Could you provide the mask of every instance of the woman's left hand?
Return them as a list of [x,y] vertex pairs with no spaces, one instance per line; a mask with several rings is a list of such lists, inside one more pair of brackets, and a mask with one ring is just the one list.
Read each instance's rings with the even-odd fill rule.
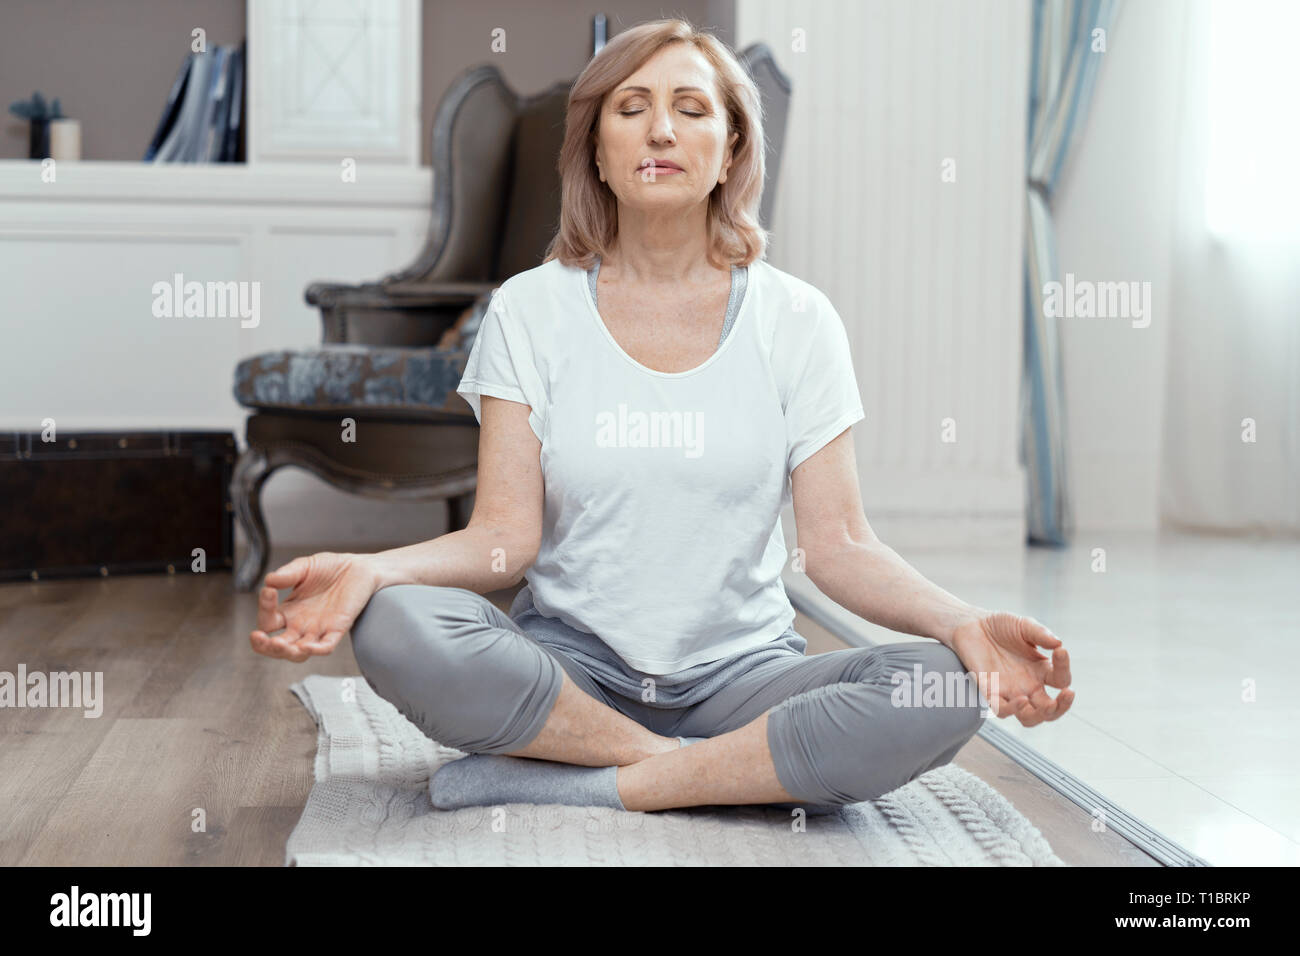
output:
[[[1074,698],[1074,690],[1067,689],[1071,679],[1068,653],[1059,639],[1035,619],[1004,612],[988,614],[959,626],[954,630],[950,646],[968,670],[990,682],[979,688],[991,698],[987,701],[998,717],[1015,716],[1027,727],[1058,718],[1068,710]],[[1045,687],[1062,689],[1054,699],[1047,694]],[[1050,658],[1040,652],[1039,647],[1052,649]],[[994,687],[992,674],[997,675]]]

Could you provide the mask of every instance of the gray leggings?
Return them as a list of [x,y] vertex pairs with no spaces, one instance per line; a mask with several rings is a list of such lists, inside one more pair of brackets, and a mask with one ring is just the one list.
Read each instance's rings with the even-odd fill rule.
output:
[[[768,711],[768,741],[778,780],[797,800],[815,804],[844,804],[876,798],[949,761],[980,727],[981,711],[975,683],[953,651],[930,639],[804,656],[805,640],[791,629],[776,642],[672,675],[646,675],[626,667],[600,639],[537,613],[526,586],[507,615],[481,595],[463,588],[404,585],[378,590],[352,627],[354,656],[369,685],[435,741],[467,752],[503,754],[523,748],[539,734],[560,692],[565,672],[583,692],[663,736],[713,737],[740,728]],[[922,693],[941,680],[945,693]],[[901,671],[907,681],[900,686],[892,677]]]

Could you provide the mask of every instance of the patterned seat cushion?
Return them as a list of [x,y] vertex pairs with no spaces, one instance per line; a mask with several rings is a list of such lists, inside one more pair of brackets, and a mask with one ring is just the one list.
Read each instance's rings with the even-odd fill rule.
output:
[[468,348],[455,349],[384,347],[349,344],[327,344],[307,349],[269,352],[240,361],[235,371],[234,397],[243,406],[261,409],[326,414],[353,412],[374,417],[445,421],[452,417],[475,421],[472,409],[456,392],[468,357]]

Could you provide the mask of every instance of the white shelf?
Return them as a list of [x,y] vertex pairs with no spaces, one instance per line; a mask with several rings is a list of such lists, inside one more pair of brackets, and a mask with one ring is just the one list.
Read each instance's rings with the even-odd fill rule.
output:
[[41,160],[0,160],[0,201],[141,203],[254,204],[428,208],[432,201],[432,168],[428,166],[407,167],[361,161],[357,164],[355,182],[343,182],[341,162],[250,164],[240,163],[150,163],[138,161],[57,161],[54,183],[43,180]]

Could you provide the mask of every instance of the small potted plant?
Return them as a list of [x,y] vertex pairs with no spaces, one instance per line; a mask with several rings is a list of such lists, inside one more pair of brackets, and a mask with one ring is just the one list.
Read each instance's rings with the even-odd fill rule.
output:
[[31,159],[44,159],[50,157],[50,141],[49,130],[51,121],[65,118],[61,110],[59,99],[55,98],[49,106],[40,92],[34,92],[30,100],[14,102],[8,109],[14,115],[28,120],[30,125],[29,153]]

